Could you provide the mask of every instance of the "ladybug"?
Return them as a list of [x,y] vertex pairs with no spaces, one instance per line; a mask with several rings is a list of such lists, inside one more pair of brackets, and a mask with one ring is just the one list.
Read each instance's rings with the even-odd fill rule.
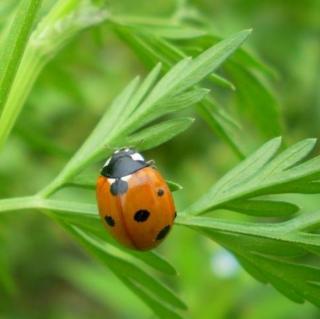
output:
[[96,191],[99,213],[108,232],[122,244],[130,248],[138,250],[149,250],[157,246],[168,234],[176,216],[175,207],[172,195],[167,184],[161,175],[155,167],[153,161],[146,161],[141,154],[130,148],[116,150],[102,168],[101,175],[98,177]]

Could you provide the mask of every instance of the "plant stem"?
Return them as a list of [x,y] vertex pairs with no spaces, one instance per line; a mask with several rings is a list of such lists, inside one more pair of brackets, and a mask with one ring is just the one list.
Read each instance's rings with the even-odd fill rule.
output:
[[28,197],[19,197],[7,199],[0,199],[0,213],[6,213],[14,211],[20,211],[30,209],[49,210],[53,210],[57,212],[68,212],[92,214],[95,214],[97,210],[95,205],[91,204],[72,202],[68,201],[54,200],[47,199],[37,196],[30,196]]
[[18,211],[38,207],[39,203],[39,201],[37,197],[29,196],[31,197],[24,197],[5,199],[1,199],[0,202],[0,214],[9,212],[14,211]]

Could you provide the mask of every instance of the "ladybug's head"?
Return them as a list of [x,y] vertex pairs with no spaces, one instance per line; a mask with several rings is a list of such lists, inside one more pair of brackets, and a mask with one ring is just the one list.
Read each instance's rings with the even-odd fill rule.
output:
[[107,160],[101,172],[101,176],[102,175],[109,178],[120,178],[125,176],[130,175],[139,170],[150,165],[145,161],[142,155],[134,150],[129,148],[124,148],[126,149],[121,149],[114,152],[111,157]]

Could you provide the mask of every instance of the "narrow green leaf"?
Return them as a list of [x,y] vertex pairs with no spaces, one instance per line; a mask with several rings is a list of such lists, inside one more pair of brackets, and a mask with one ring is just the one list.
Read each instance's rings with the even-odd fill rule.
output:
[[228,188],[229,189],[237,185],[240,185],[259,172],[275,155],[279,149],[281,145],[282,139],[278,137],[266,143],[246,159],[239,164],[221,179],[215,186],[215,192],[218,193],[226,192]]
[[[52,9],[39,23],[31,35],[25,47],[24,53],[19,66],[7,96],[0,119],[0,149],[3,147],[18,117],[22,110],[26,100],[32,89],[35,82],[43,68],[68,41],[76,34],[80,31],[88,27],[99,23],[103,21],[107,18],[106,11],[102,9],[92,2],[86,2],[70,0],[59,0]],[[32,3],[37,4],[36,0]]]
[[266,284],[268,281],[258,267],[257,267],[248,260],[245,258],[239,255],[235,254],[236,257],[240,264],[248,273],[250,275],[255,279],[260,282]]
[[143,286],[150,293],[157,298],[162,301],[174,307],[182,309],[187,309],[186,305],[170,290],[150,275],[145,272],[140,268],[118,257],[110,255],[106,250],[104,246],[92,237],[87,234],[76,227],[72,227],[72,233],[78,237],[84,243],[91,253],[92,253],[97,257],[104,263],[117,275],[124,276]]
[[68,225],[74,225],[98,237],[105,242],[107,242],[126,254],[132,255],[158,271],[162,272],[169,275],[176,275],[176,270],[169,262],[159,255],[154,252],[138,252],[128,249],[121,245],[108,235],[103,225],[97,212],[97,208],[93,205],[77,205],[77,203],[66,205],[62,202],[47,200],[42,207],[47,210],[48,208],[54,216]]
[[265,166],[259,174],[259,179],[263,180],[269,176],[267,175],[275,174],[290,168],[307,157],[314,148],[317,141],[311,138],[310,139],[306,139],[299,142],[293,145],[282,152],[267,165]]
[[[177,275],[177,271],[169,261],[155,251],[144,252],[140,252],[130,251],[130,253],[151,267],[160,272],[167,275],[175,276]],[[128,252],[129,254],[129,249]]]
[[293,215],[301,209],[297,205],[290,203],[281,201],[248,199],[249,200],[238,200],[229,202],[226,204],[221,206],[221,208],[225,208],[248,215],[260,217],[287,217]]
[[[126,43],[130,45],[135,52],[140,58],[143,63],[151,67],[159,61],[163,62],[164,70],[168,70],[173,65],[182,58],[186,57],[185,53],[175,46],[163,39],[152,36],[147,32],[143,33],[131,28],[117,27],[115,29],[117,33]],[[220,106],[209,98],[205,98],[203,102],[196,108],[198,112],[208,124],[211,129],[220,137],[226,141],[240,158],[243,158],[243,153],[234,138],[235,134],[233,131],[234,127],[234,120],[230,127],[230,117],[227,117]],[[210,74],[209,79],[212,78]]]
[[158,102],[165,97],[179,95],[177,94],[184,90],[178,91],[175,90],[176,85],[182,81],[183,81],[183,75],[184,71],[190,67],[192,63],[191,57],[188,57],[181,60],[172,67],[158,82],[143,103],[140,108],[141,111],[144,111],[154,105]]
[[286,183],[279,185],[273,186],[272,188],[268,189],[269,193],[275,194],[288,193],[312,194],[319,194],[320,192],[320,182],[318,181],[310,181],[312,182],[304,181],[298,182],[300,181],[296,182],[292,182]]
[[153,148],[166,142],[170,140],[181,133],[186,130],[190,127],[194,120],[195,119],[189,118],[177,118],[179,119],[174,119],[163,122],[152,126],[142,130],[130,136],[122,141],[121,145],[130,147],[134,147],[140,150],[147,150]]
[[84,154],[98,153],[105,144],[106,138],[111,139],[112,132],[117,129],[116,122],[122,115],[133,96],[139,84],[139,78],[137,77],[133,80],[129,84],[113,102],[108,110],[101,119],[98,124],[74,156],[71,163],[69,161],[69,168],[71,164],[79,165],[79,160],[88,157]]
[[183,189],[183,185],[182,187],[181,185],[177,183],[172,181],[166,180],[166,184],[167,183],[169,187],[171,192],[179,191],[179,190]]
[[236,89],[235,85],[229,80],[217,74],[212,73],[208,78],[212,83],[217,85],[223,88],[229,89],[233,91],[237,90]]
[[217,68],[231,55],[235,52],[236,49],[240,47],[250,34],[252,30],[244,30],[229,37],[221,41],[198,56],[193,62],[189,69],[185,71],[184,77],[184,81],[177,88],[177,92],[184,90],[189,87],[194,85],[197,83]]
[[240,159],[244,158],[243,152],[240,145],[236,141],[235,134],[240,134],[239,125],[229,116],[225,113],[215,100],[211,97],[206,97],[201,101],[197,107],[197,111],[200,116],[205,120],[210,128],[222,139],[226,141],[226,142]]
[[24,0],[20,2],[13,20],[4,40],[1,43],[0,62],[1,60],[0,69],[0,110],[1,110],[9,93],[14,78],[19,66],[31,31],[38,11],[41,5],[42,0]]
[[119,276],[119,277],[127,287],[128,287],[135,293],[139,296],[142,301],[148,305],[159,318],[178,319],[183,319],[180,315],[164,305],[165,304],[161,303],[154,298],[149,294],[147,293],[137,285],[131,280],[123,276]]
[[[141,16],[117,15],[116,17],[112,17],[112,20],[116,25],[125,26],[133,29],[135,33],[143,33],[150,34],[154,37],[156,36],[173,42],[177,44],[181,47],[185,47],[184,43],[195,47],[199,50],[206,50],[209,46],[222,40],[221,36],[214,34],[211,26],[203,26],[203,19],[200,20],[195,28],[195,24],[186,26],[185,21],[180,21],[165,19],[158,19],[155,24],[153,19],[151,20]],[[275,76],[274,71],[267,66],[257,57],[251,52],[244,49],[239,49],[231,59],[241,65],[245,65],[249,68],[254,68],[268,75]]]
[[253,73],[241,66],[229,63],[226,68],[229,72],[237,89],[235,93],[237,97],[237,103],[243,114],[247,114],[250,119],[257,127],[262,135],[267,138],[271,138],[280,134],[282,130],[281,128],[279,106],[277,101],[270,91]]
[[127,114],[131,114],[143,100],[152,89],[152,88],[155,84],[158,77],[159,77],[162,66],[161,63],[157,63],[155,66],[147,76],[133,97],[126,109]]
[[314,225],[319,225],[319,214],[317,212],[311,215],[309,214],[297,217],[290,221],[274,224],[246,223],[218,220],[220,219],[179,216],[176,223],[190,226],[216,241],[231,251],[238,257],[240,262],[248,272],[261,282],[269,282],[278,290],[290,299],[296,302],[302,302],[306,300],[319,306],[320,291],[319,287],[320,273],[320,267],[315,267],[312,262],[314,254],[319,255],[320,239],[320,234],[311,234],[299,231]]
[[137,123],[133,122],[134,127],[137,129],[146,124],[149,123],[157,118],[171,113],[180,111],[200,102],[207,95],[209,91],[206,89],[194,89],[175,96],[165,98],[154,105],[154,107],[146,110],[144,114],[141,112],[136,114],[136,118],[142,118]]
[[185,212],[186,213],[198,214],[198,213],[207,211],[224,199],[229,197],[233,194],[229,191],[237,186],[241,186],[256,174],[275,156],[281,145],[281,138],[275,138],[265,144],[250,156],[233,169],[222,178],[200,199],[194,204],[189,207]]
[[116,127],[114,124],[116,120],[121,114],[121,113],[128,104],[139,84],[139,79],[137,76],[121,93],[114,101],[110,107],[109,111],[106,112],[92,132],[75,154],[56,178],[47,188],[42,190],[41,194],[47,196],[51,194],[74,178],[80,167],[86,166],[104,151],[108,156],[113,150],[109,147],[108,149],[108,141],[111,141],[112,137],[116,135],[115,131]]

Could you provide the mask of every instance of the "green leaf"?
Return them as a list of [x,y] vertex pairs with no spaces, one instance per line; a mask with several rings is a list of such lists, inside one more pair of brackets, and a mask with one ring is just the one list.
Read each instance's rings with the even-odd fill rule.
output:
[[266,87],[251,71],[247,70],[241,66],[229,63],[226,68],[229,72],[237,89],[235,93],[237,97],[238,106],[243,114],[247,114],[251,121],[253,123],[257,126],[262,136],[269,138],[279,135],[282,131],[281,127],[278,102],[270,91]]
[[312,194],[316,194],[320,193],[320,181],[310,181],[312,182],[304,181],[298,182],[300,181],[296,182],[290,182],[287,184],[282,184],[274,186],[272,190],[269,191],[273,193],[274,194],[284,193],[286,192],[291,193]]
[[168,275],[175,275],[176,272],[173,266],[166,260],[155,252],[145,252],[143,253],[128,249],[109,236],[102,224],[95,205],[65,202],[53,200],[43,200],[41,203],[41,209],[51,212],[52,215],[60,221],[68,225],[74,225],[98,237],[110,245],[110,247],[113,246],[118,250],[118,254],[130,259],[130,255],[131,255],[153,268]]
[[166,180],[166,182],[168,185],[171,192],[179,191],[179,190],[183,189],[183,185],[182,187],[181,185],[177,183],[172,181]]
[[191,66],[188,68],[183,76],[185,78],[183,83],[178,88],[178,90],[183,90],[190,86],[194,85],[221,65],[231,54],[235,52],[238,47],[240,47],[250,34],[252,30],[245,30],[228,37],[217,44],[205,51],[196,58]]
[[104,152],[107,157],[112,151],[112,149],[106,145],[111,144],[112,137],[117,137],[114,124],[129,103],[130,99],[134,97],[134,93],[137,89],[140,80],[137,76],[115,99],[108,111],[104,114],[99,122],[86,140],[73,156],[56,178],[46,189],[42,190],[42,194],[49,195],[53,193],[64,185],[72,182],[73,179],[77,174],[80,169],[86,166],[94,160],[99,155]]
[[[262,195],[266,195],[278,193],[292,193],[298,184],[302,187],[306,186],[306,193],[311,183],[316,183],[320,176],[320,156],[301,164],[298,163],[309,154],[315,145],[315,139],[307,139],[292,146],[285,150],[277,156],[275,156],[280,147],[281,140],[277,138],[268,142],[227,174],[219,181],[200,199],[186,210],[185,213],[201,214],[218,206],[222,206],[236,200],[240,200],[247,199]],[[314,192],[316,188],[314,186],[312,190]],[[281,210],[278,215],[281,216]]]
[[189,118],[179,118],[170,120],[151,126],[140,131],[130,136],[122,141],[121,146],[134,147],[140,150],[147,150],[153,148],[166,142],[170,140],[181,133],[186,130],[190,127],[194,120],[195,119]]
[[[163,100],[165,96],[170,101],[176,95],[201,81],[205,77],[209,75],[214,70],[242,44],[251,32],[246,30],[231,36],[205,51],[193,60],[186,58],[179,62],[160,80],[141,107],[140,114],[138,111],[137,116],[141,117],[144,113],[148,111],[152,105],[156,104],[159,100],[164,104]],[[134,117],[131,121],[135,121]]]
[[[162,78],[155,82],[160,69],[159,65],[155,66],[145,81],[139,87],[139,79],[137,78],[131,82],[123,92],[115,100],[109,109],[103,116],[92,133],[52,183],[39,194],[42,196],[47,197],[65,184],[72,180],[78,173],[104,153],[104,156],[111,154],[110,145],[115,147],[115,142],[119,144],[143,125],[147,125],[152,121],[160,117],[170,113],[179,111],[189,106],[194,103],[198,103],[207,94],[207,90],[199,88],[192,88],[207,76],[235,51],[245,40],[251,31],[242,31],[222,41],[201,54],[195,58],[186,58],[181,60],[168,71]],[[116,119],[120,118],[121,114],[121,121],[114,125]]]
[[[170,290],[140,268],[129,262],[119,257],[112,254],[106,248],[103,243],[76,227],[72,227],[68,226],[69,231],[82,242],[82,243],[90,252],[107,266],[117,276],[121,279],[124,278],[133,284],[141,286],[150,299],[153,299],[154,303],[160,305],[165,309],[168,309],[168,314],[170,311],[166,304],[173,308],[186,309],[186,305]],[[159,317],[162,313],[156,313]],[[154,307],[153,310],[158,311]],[[138,291],[134,290],[132,291],[136,292]],[[132,289],[129,285],[128,287]]]
[[142,301],[148,305],[154,312],[159,318],[178,319],[183,319],[180,315],[156,300],[142,289],[142,288],[137,285],[131,280],[127,278],[120,276],[119,277],[123,282],[123,283],[140,297]]
[[[196,54],[221,41],[221,37],[216,35],[208,28],[201,27],[197,26],[194,30],[199,30],[198,34],[192,32],[187,36],[188,33],[187,26],[185,32],[181,32],[181,38],[175,37],[170,37],[167,32],[169,23],[171,31],[177,29],[181,31],[184,26],[177,23],[173,24],[172,21],[161,21],[155,25],[150,22],[146,21],[141,17],[136,17],[133,19],[129,17],[117,17],[114,22],[116,26],[116,31],[125,42],[132,47],[135,52],[141,59],[146,64],[150,67],[160,60],[166,68],[171,65],[180,58],[189,55]],[[253,55],[242,49],[238,49],[235,53],[225,65],[231,76],[237,80],[238,87],[229,81],[223,78],[217,78],[216,74],[207,78],[212,82],[221,86],[230,88],[234,90],[236,86],[235,94],[239,97],[239,106],[247,111],[252,123],[262,134],[260,135],[269,138],[278,135],[281,131],[280,117],[278,103],[271,92],[259,77],[252,70],[261,72],[265,75],[274,75],[274,72],[267,67]],[[243,146],[241,146],[241,142],[237,137],[240,132],[229,126],[224,117],[219,115],[220,106],[214,105],[206,99],[205,102],[210,103],[211,107],[205,106],[203,102],[198,106],[197,111],[205,120],[213,131],[221,138],[228,143],[234,152],[241,158],[243,158]]]
[[[279,153],[281,140],[277,138],[268,142],[228,173],[210,189],[208,193],[193,205],[177,216],[176,224],[188,226],[200,232],[219,243],[232,252],[247,271],[259,281],[272,284],[277,290],[295,302],[302,302],[306,300],[318,306],[320,305],[320,268],[314,265],[313,260],[320,257],[320,236],[318,232],[320,223],[320,212],[305,214],[293,218],[292,217],[299,209],[296,205],[289,202],[275,201],[270,196],[257,199],[257,195],[284,194],[295,192],[314,193],[319,192],[320,164],[320,156],[304,161],[316,145],[315,139],[307,139],[297,143]],[[259,222],[237,222],[230,220],[192,216],[192,214],[201,214],[218,208],[224,208],[250,215],[262,217],[273,217],[273,223]],[[278,217],[292,218],[282,222]]]
[[40,0],[22,0],[19,6],[13,20],[11,21],[11,25],[5,37],[1,42],[0,57],[1,64],[0,65],[0,110],[2,109],[19,66],[22,57],[31,31],[38,11],[42,1]]
[[[20,60],[22,48],[25,48],[23,55],[18,68],[10,62],[10,68],[8,75],[8,80],[13,80],[10,86],[10,93],[6,87],[3,96],[7,96],[0,119],[0,149],[3,147],[18,117],[22,110],[26,100],[32,89],[35,82],[43,68],[68,41],[80,31],[90,26],[103,22],[107,17],[106,11],[89,1],[59,0],[49,12],[38,24],[26,43],[22,43],[26,41],[34,16],[39,5],[38,1],[34,0],[30,6],[30,12],[23,11],[26,20],[22,27],[24,31],[20,34],[21,46],[19,45],[12,55],[12,63],[16,63]],[[15,73],[14,81],[12,75]],[[17,72],[12,71],[17,70]]]
[[[137,121],[133,124],[137,129],[164,115],[180,111],[199,102],[207,95],[209,91],[205,89],[194,89],[184,93],[174,96],[170,98],[165,98],[157,103],[155,101],[155,106],[151,109],[146,109],[143,111],[142,109],[140,113],[137,113],[135,118],[141,118],[141,120]],[[143,112],[145,112],[143,116]]]
[[199,212],[207,210],[215,206],[211,204],[216,202],[215,198],[223,197],[224,193],[226,197],[228,193],[228,189],[231,189],[237,185],[241,185],[245,182],[251,178],[269,162],[275,155],[281,145],[281,138],[275,138],[264,145],[254,153],[243,161],[229,172],[222,178],[198,201],[187,209],[187,213],[191,211]]
[[[139,83],[139,79],[138,77],[129,83],[129,84],[114,101],[111,105],[108,112],[106,112],[94,129],[90,135],[83,144],[74,155],[65,167],[61,174],[65,174],[66,171],[68,175],[74,174],[72,173],[77,170],[80,165],[84,165],[90,160],[96,156],[96,153],[101,152],[103,148],[105,150],[106,140],[109,141],[114,133],[112,133],[117,127],[113,124],[121,117],[131,98],[133,97],[134,93],[137,89]],[[106,150],[110,153],[112,149]]]
[[200,116],[206,121],[208,125],[219,137],[225,141],[239,158],[244,158],[243,152],[240,145],[236,141],[235,135],[238,134],[239,136],[240,129],[239,131],[240,126],[228,115],[224,112],[220,105],[211,97],[206,97],[197,107],[197,111]]
[[211,218],[179,216],[176,223],[194,228],[210,238],[216,241],[235,254],[245,269],[255,278],[264,283],[268,282],[283,294],[293,301],[300,303],[306,300],[318,306],[320,305],[320,268],[313,265],[312,259],[320,256],[320,235],[308,233],[307,230],[311,225],[319,225],[319,212],[305,216],[298,217],[286,222],[270,224],[235,222]]
[[[125,27],[116,25],[115,30],[119,36],[123,39],[125,43],[129,44],[144,63],[151,67],[159,61],[163,63],[165,71],[167,70],[179,60],[186,57],[185,53],[175,46],[163,39],[156,37],[148,32],[141,32],[141,29],[137,30],[130,27]],[[230,119],[223,110],[213,99],[205,98],[203,102],[199,103],[197,110],[199,114],[203,117],[213,131],[220,137],[226,141],[240,158],[244,156],[240,149],[238,144],[235,140],[235,126],[238,130],[239,126],[234,125],[235,121]],[[216,84],[217,77],[211,74],[207,79],[214,79]]]
[[[155,20],[147,19],[142,16],[118,15],[111,18],[112,22],[118,25],[133,29],[134,33],[141,33],[150,34],[154,37],[158,37],[172,42],[178,45],[182,48],[186,46],[193,47],[198,50],[204,50],[213,44],[222,40],[221,36],[213,33],[211,25],[203,26],[205,19],[197,20],[198,23],[191,23],[187,25],[184,20],[178,21],[175,19],[159,19]],[[253,53],[243,49],[239,49],[232,58],[232,60],[240,64],[249,68],[254,68],[262,72],[267,75],[275,75],[273,70],[267,66],[257,57]],[[195,49],[190,53],[194,54]]]
[[296,205],[291,203],[280,201],[267,200],[247,199],[249,200],[244,199],[242,200],[238,200],[232,201],[221,206],[220,208],[223,208],[253,216],[264,217],[277,217],[281,216],[285,217],[293,215],[301,209]]

